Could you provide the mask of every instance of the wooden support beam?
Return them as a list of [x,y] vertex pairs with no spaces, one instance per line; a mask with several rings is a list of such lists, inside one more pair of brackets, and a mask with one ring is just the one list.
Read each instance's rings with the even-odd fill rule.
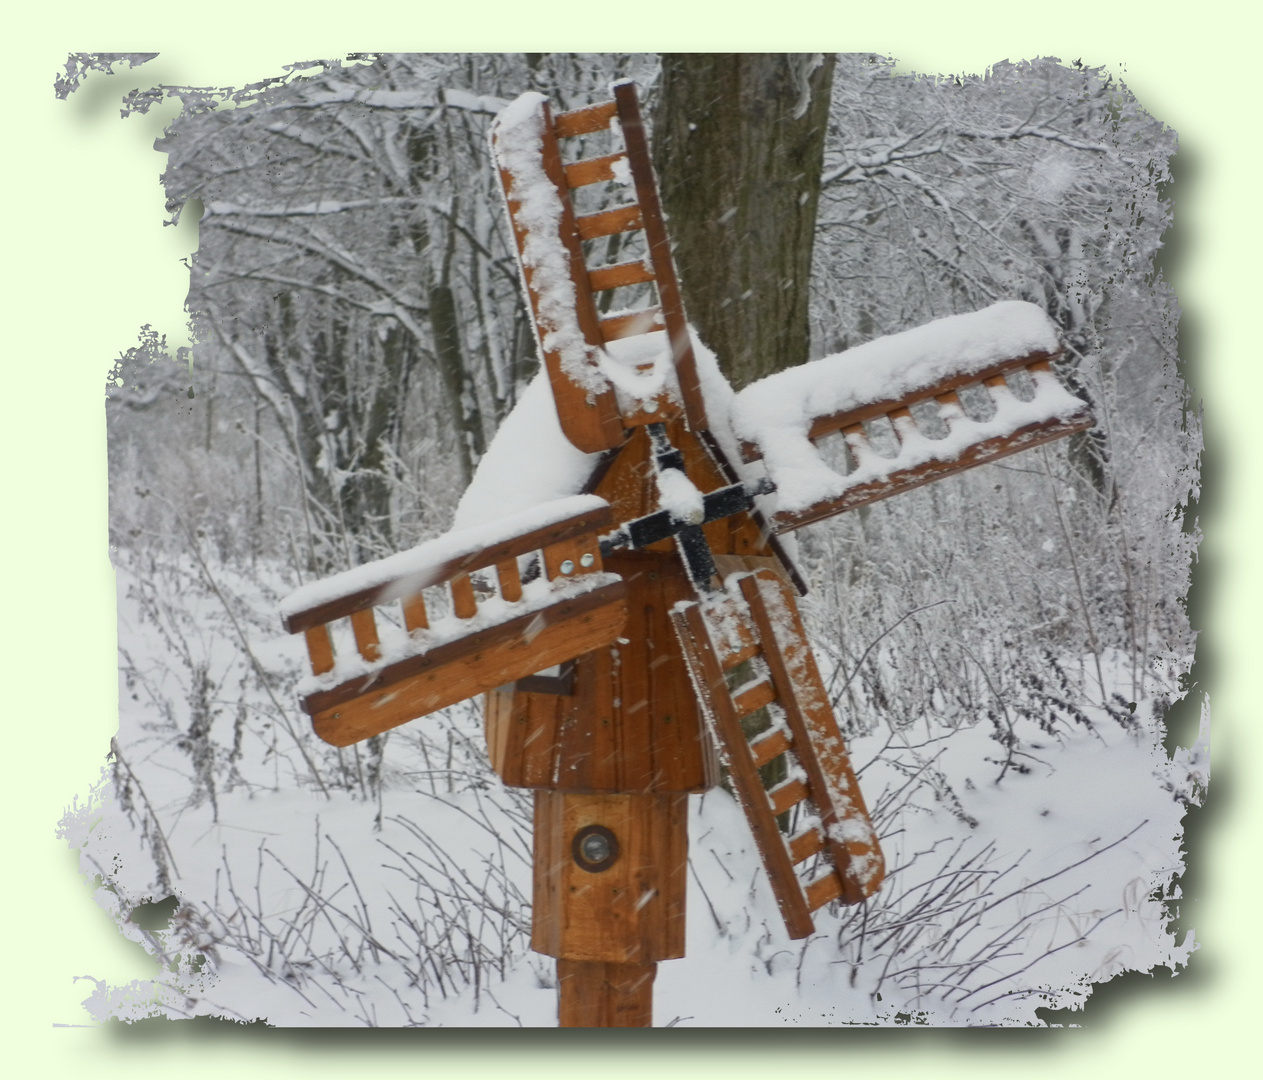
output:
[[635,964],[559,959],[557,965],[559,996],[559,1026],[564,1028],[575,1027],[652,1027],[652,992],[657,966],[654,962]]

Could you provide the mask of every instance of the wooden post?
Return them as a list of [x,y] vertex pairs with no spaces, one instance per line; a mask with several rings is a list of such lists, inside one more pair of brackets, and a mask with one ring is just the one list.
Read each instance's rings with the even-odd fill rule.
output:
[[635,964],[559,959],[557,963],[559,990],[559,1027],[652,1027],[652,991],[657,965],[653,962]]

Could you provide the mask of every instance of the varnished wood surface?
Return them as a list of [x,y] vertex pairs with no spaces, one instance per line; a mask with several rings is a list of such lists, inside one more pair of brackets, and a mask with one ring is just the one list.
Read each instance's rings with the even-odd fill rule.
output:
[[[608,647],[576,657],[573,691],[569,696],[498,690],[488,695],[485,725],[492,765],[506,785],[589,792],[681,792],[706,790],[718,781],[718,763],[668,616],[673,605],[694,595],[672,539],[666,539],[637,552],[614,552],[605,562],[605,569],[622,575],[627,588],[627,622],[622,635]],[[656,484],[646,432],[638,429],[608,463],[593,490],[610,504],[613,521],[620,523],[657,510]],[[752,516],[743,513],[705,525],[705,533],[713,551],[738,553],[758,565],[777,562]],[[688,476],[703,492],[725,486],[728,480],[708,449],[680,420],[668,425],[668,434],[682,451]]]
[[615,115],[616,105],[615,101],[606,101],[558,114],[553,121],[554,132],[558,138],[572,137],[595,132],[608,128],[611,118]]
[[652,1026],[652,990],[657,967],[656,963],[634,964],[620,964],[562,959],[557,964],[559,995],[559,1028],[624,1028]]
[[[683,956],[687,873],[687,795],[585,794],[539,790],[535,794],[535,834],[532,949],[558,958],[619,963],[644,963]],[[607,827],[619,843],[619,856],[608,869],[593,873],[577,865],[571,847],[575,834],[589,824]]]
[[488,695],[486,719],[488,747],[492,764],[506,785],[590,792],[681,792],[706,790],[717,781],[718,771],[713,746],[703,723],[670,625],[669,610],[674,603],[692,597],[691,587],[675,552],[668,552],[615,553],[606,560],[606,569],[621,574],[627,589],[627,622],[615,642],[576,658],[571,695],[498,690]]
[[511,620],[387,666],[367,678],[358,678],[304,698],[303,707],[312,715],[315,734],[333,745],[346,746],[499,685],[569,659],[576,648],[586,650],[607,644],[619,636],[628,617],[623,582],[614,582],[581,596]]

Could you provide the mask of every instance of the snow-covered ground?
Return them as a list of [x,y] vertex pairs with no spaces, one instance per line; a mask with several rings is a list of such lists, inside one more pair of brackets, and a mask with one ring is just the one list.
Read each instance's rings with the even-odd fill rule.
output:
[[[553,961],[529,952],[530,794],[505,789],[485,764],[478,703],[465,703],[391,733],[381,751],[334,751],[313,740],[291,692],[303,666],[301,640],[277,634],[272,613],[278,592],[186,560],[159,571],[119,559],[121,718],[114,769],[87,806],[73,808],[62,825],[124,931],[158,956],[163,969],[151,986],[99,987],[88,1008],[97,1017],[216,1015],[283,1025],[551,1026],[557,1022]],[[1084,708],[1085,724],[1016,722],[1013,758],[986,722],[952,731],[884,727],[851,741],[852,755],[883,842],[890,874],[879,895],[862,907],[818,911],[814,936],[796,943],[785,935],[744,818],[722,788],[691,799],[687,958],[661,963],[654,994],[657,1025],[750,1026],[922,1023],[958,1025],[1039,1024],[1035,1009],[1080,1004],[1096,983],[1126,970],[1182,966],[1196,945],[1167,932],[1185,801],[1198,799],[1206,781],[1205,743],[1166,759],[1155,700],[1144,699],[1125,724],[1103,709]],[[150,933],[128,919],[134,906],[170,895],[182,903],[168,930]],[[1173,669],[1151,673],[1154,696],[1177,697]],[[1132,672],[1106,655],[1103,668],[1129,689]],[[246,637],[258,669],[240,646]]]

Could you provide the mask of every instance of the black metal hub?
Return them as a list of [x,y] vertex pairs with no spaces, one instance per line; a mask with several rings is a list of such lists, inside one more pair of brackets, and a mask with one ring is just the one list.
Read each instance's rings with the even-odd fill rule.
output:
[[[740,481],[703,495],[703,517],[700,523],[682,521],[664,509],[627,522],[600,540],[603,557],[618,549],[638,549],[670,537],[675,538],[691,581],[699,591],[709,592],[716,568],[701,525],[753,508],[753,496],[774,490],[767,480],[752,490]],[[673,468],[685,473],[683,454],[669,442],[663,422],[646,425],[652,445],[657,472]]]

